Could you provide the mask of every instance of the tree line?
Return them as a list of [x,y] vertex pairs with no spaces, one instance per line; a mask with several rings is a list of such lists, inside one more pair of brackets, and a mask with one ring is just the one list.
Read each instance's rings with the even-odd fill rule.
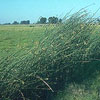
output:
[[49,17],[48,19],[45,17],[41,17],[37,23],[38,24],[45,24],[49,23],[52,24],[61,23],[62,21],[61,17],[60,19],[57,17],[52,16],[54,17]]
[[[52,16],[54,17],[45,18],[47,17],[40,17],[39,20],[34,24],[51,24],[62,23],[62,19],[61,18],[59,19],[58,17]],[[4,23],[4,25],[9,25],[14,24],[12,25],[23,24],[30,24],[30,20],[24,20],[20,22],[16,21],[12,22],[14,23]],[[100,17],[98,18],[93,19],[96,20],[92,23],[95,24],[99,24],[100,26]],[[0,25],[2,25],[1,23]]]
[[4,25],[9,25],[14,24],[12,25],[23,24],[30,24],[30,20],[24,20],[20,22],[16,21],[12,22],[14,23],[4,23]]
[[[61,23],[62,21],[61,17],[60,20],[58,17],[52,16],[54,17],[49,17],[48,19],[45,17],[40,17],[38,21],[37,20],[36,24],[49,24],[47,23],[52,24]],[[24,20],[20,22],[16,21],[12,22],[14,23],[4,23],[4,25],[8,25],[13,24],[13,25],[22,24],[30,24],[30,20]]]

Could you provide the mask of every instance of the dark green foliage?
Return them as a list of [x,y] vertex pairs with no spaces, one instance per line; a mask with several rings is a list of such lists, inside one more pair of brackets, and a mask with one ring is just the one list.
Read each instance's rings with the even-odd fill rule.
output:
[[[54,24],[58,23],[59,22],[58,18],[53,16],[54,17],[49,17],[48,20],[49,23]],[[60,21],[61,23],[61,18]]]
[[97,18],[97,22],[100,26],[100,18]]
[[12,24],[16,25],[19,24],[17,21],[14,21]]
[[99,71],[100,69],[99,63],[100,65],[100,63],[98,59],[100,59],[99,54],[100,56],[100,34],[97,33],[97,26],[90,24],[93,22],[92,18],[88,18],[88,14],[84,11],[80,11],[72,15],[70,18],[66,19],[66,23],[60,24],[52,30],[48,32],[38,45],[38,46],[31,50],[26,54],[24,54],[20,57],[18,57],[18,53],[12,56],[7,57],[7,58],[0,62],[0,92],[1,98],[9,98],[12,100],[24,100],[24,98],[32,100],[49,100],[51,96],[48,95],[52,94],[51,95],[56,93],[59,89],[61,89],[65,82],[69,83],[71,82],[75,82],[79,83],[92,77],[93,78],[97,70]]
[[[3,25],[11,25],[11,23],[4,23]],[[2,24],[1,24],[2,25]]]
[[62,19],[58,19],[60,20],[57,22],[62,23]]
[[26,21],[21,21],[20,24],[30,24],[30,21],[28,20]]
[[47,20],[47,18],[43,17],[41,17],[39,22],[37,23],[42,24],[46,24]]

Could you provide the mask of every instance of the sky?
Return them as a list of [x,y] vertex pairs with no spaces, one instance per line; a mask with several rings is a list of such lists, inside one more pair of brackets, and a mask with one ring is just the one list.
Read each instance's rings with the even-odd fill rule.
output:
[[[40,16],[47,17],[47,18],[51,16],[55,16],[60,18],[64,17],[64,15],[71,10],[72,10],[72,14],[73,13],[87,6],[88,6],[90,7],[86,8],[90,13],[95,13],[100,7],[100,0],[0,0],[0,21],[1,25],[3,23],[10,23],[8,22],[12,23],[13,21],[17,21],[19,22],[23,20],[30,20],[32,24],[33,23],[38,21],[36,20],[38,20]],[[100,16],[100,9],[96,14],[97,17]],[[90,5],[92,6],[89,6]]]

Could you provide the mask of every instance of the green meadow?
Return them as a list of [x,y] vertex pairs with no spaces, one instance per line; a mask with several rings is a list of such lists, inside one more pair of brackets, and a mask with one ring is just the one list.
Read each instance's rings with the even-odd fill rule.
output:
[[42,26],[36,25],[32,27],[31,27],[28,25],[1,25],[0,28],[0,58],[3,57],[5,57],[11,54],[12,53],[14,53],[18,51],[19,50],[23,49],[23,53],[25,51],[27,51],[31,48],[29,47],[33,47],[38,44],[41,39],[45,34],[44,34],[46,30],[46,27]]

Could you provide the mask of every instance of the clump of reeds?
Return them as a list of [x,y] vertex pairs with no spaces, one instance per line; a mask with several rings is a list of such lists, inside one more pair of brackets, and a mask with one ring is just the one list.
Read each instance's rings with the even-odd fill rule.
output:
[[52,30],[47,32],[44,38],[37,44],[36,48],[35,48],[31,50],[26,54],[18,58],[18,54],[7,58],[0,62],[0,97],[3,98],[7,98],[13,100],[21,99],[26,100],[24,99],[36,100],[36,98],[41,98],[46,99],[46,95],[50,92],[54,93],[58,91],[62,86],[66,82],[70,82],[74,81],[76,82],[80,82],[90,77],[99,67],[94,65],[99,63],[98,61],[100,53],[100,37],[98,33],[97,32],[97,25],[94,25],[93,22],[92,18],[88,16],[88,14],[84,11],[79,11],[70,17],[63,23],[58,25],[53,29]]

